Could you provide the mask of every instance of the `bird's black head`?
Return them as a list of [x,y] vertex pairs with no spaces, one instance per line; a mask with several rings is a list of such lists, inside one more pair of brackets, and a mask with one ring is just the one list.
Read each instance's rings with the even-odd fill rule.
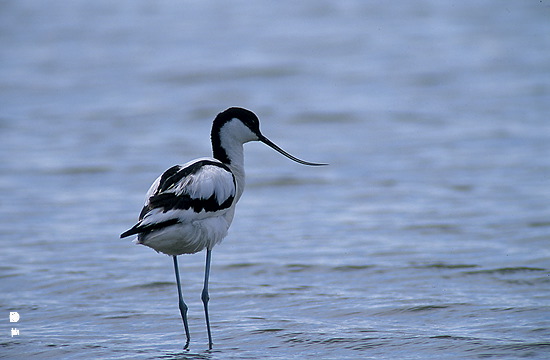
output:
[[237,107],[231,107],[218,114],[215,119],[213,124],[212,131],[219,131],[227,123],[232,120],[237,119],[241,121],[247,128],[259,137],[261,136],[259,120],[257,116],[251,111],[243,108]]
[[224,146],[229,146],[227,140],[231,139],[238,142],[243,143],[250,141],[258,140],[262,137],[259,126],[259,119],[252,111],[238,107],[231,107],[218,114],[214,120],[211,132],[211,138],[213,149],[213,154],[215,158],[227,164],[232,163]]
[[216,117],[213,124],[211,135],[214,157],[219,160],[227,164],[232,163],[224,146],[230,146],[229,144],[240,143],[239,146],[250,141],[260,141],[292,160],[305,165],[316,166],[325,164],[307,162],[297,158],[287,153],[271,141],[261,133],[259,121],[258,117],[251,111],[243,108],[235,107],[231,107],[220,113]]

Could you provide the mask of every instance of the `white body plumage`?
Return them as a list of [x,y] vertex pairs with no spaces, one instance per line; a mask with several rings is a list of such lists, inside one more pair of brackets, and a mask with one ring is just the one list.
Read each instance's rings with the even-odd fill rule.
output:
[[[139,234],[136,243],[145,245],[165,254],[174,255],[196,253],[206,248],[211,249],[225,237],[233,219],[236,201],[237,188],[243,189],[237,185],[236,179],[230,170],[219,161],[212,158],[202,158],[183,164],[173,176],[199,165],[195,171],[188,174],[160,193],[159,189],[171,178],[164,175],[158,177],[147,193],[144,209],[149,209],[140,221],[142,227],[163,223],[168,224],[177,218],[177,223],[146,233]],[[165,207],[152,207],[156,193],[167,195],[173,193],[173,200],[171,204]],[[197,205],[186,208],[177,206],[178,202],[183,197],[187,197]],[[206,203],[211,203],[209,208]]]

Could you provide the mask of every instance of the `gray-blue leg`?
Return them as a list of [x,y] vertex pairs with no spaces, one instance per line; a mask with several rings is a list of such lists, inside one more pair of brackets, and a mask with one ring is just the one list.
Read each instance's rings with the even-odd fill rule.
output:
[[183,321],[184,328],[186,336],[186,342],[184,348],[184,350],[188,349],[190,341],[190,336],[188,324],[187,313],[188,308],[183,299],[180,281],[179,271],[178,267],[177,256],[173,256],[173,259],[176,279],[178,292],[180,313]]
[[206,259],[205,272],[204,285],[201,297],[204,307],[205,316],[207,328],[209,344],[209,350],[212,349],[213,344],[212,340],[210,324],[208,308],[209,295],[208,290],[208,285],[210,269],[211,257],[211,250],[207,248]]

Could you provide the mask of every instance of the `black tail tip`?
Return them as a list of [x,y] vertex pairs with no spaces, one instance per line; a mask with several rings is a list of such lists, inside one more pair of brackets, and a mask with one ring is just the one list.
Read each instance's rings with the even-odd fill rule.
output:
[[123,238],[136,234],[135,229],[130,229],[124,232],[120,235],[120,238]]

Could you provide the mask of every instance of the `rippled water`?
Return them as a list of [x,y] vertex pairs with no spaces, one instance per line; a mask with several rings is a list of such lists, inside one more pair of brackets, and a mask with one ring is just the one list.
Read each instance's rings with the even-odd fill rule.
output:
[[[0,135],[0,306],[2,321],[0,357],[8,359],[359,359],[545,359],[550,351],[550,46],[549,1],[424,1],[401,3],[355,1],[249,2],[48,1],[17,0],[0,3]],[[209,353],[200,298],[204,254],[180,257],[184,295],[190,307],[191,349],[185,353],[171,259],[117,237],[135,221],[150,183],[167,167],[210,153],[209,130],[214,115],[231,105],[247,106],[259,115],[264,133],[286,150],[307,160],[331,163],[326,168],[303,168],[260,144],[246,144],[247,186],[228,238],[214,250],[211,280],[211,312],[215,349]],[[19,312],[20,321],[10,324],[8,312]]]

